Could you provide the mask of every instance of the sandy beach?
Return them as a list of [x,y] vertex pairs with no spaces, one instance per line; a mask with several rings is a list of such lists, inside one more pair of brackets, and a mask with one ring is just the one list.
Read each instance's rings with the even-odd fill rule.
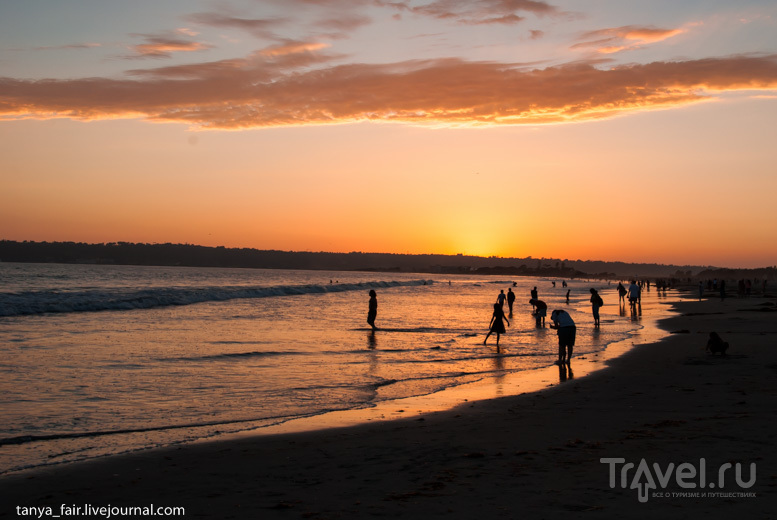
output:
[[[541,392],[468,403],[452,410],[399,420],[341,428],[212,442],[118,456],[8,476],[0,480],[0,515],[8,518],[34,514],[30,508],[51,506],[53,515],[61,514],[62,505],[81,506],[185,507],[185,517],[198,518],[639,518],[771,518],[777,508],[777,452],[773,449],[777,425],[777,366],[775,298],[756,297],[745,299],[687,301],[676,305],[680,315],[664,321],[661,326],[673,334],[659,343],[639,346],[610,363],[610,367],[588,376],[569,379]],[[717,331],[731,346],[726,357],[704,352],[709,331]],[[640,502],[634,479],[643,458],[650,469],[636,485],[652,476],[655,485]],[[663,486],[653,464],[662,472],[685,463],[686,478],[671,473]],[[723,488],[719,488],[719,468],[730,462]],[[634,464],[622,488],[621,469],[628,463]],[[706,486],[699,488],[701,473],[706,473]],[[756,464],[756,481],[752,483],[751,464]],[[736,464],[740,464],[740,483],[736,481]],[[602,463],[603,458],[621,462]]]

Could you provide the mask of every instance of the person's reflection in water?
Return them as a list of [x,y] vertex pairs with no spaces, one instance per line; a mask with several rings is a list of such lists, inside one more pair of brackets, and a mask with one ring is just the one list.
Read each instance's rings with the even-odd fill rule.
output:
[[[381,378],[381,375],[379,359],[379,353],[376,349],[377,343],[376,335],[372,332],[367,335],[368,346],[368,350],[366,354],[367,358],[367,363],[366,367],[367,375],[371,378]],[[377,389],[375,389],[373,399],[377,397]]]
[[600,337],[601,333],[599,328],[595,327],[592,332],[592,344],[595,345],[599,344]]
[[573,371],[571,365],[559,364],[559,382],[561,383],[565,382],[574,378]]
[[639,302],[634,305],[630,305],[631,311],[631,320],[634,321],[638,321],[641,319],[642,313],[642,309],[641,302]]
[[504,396],[504,389],[503,385],[506,374],[505,368],[504,357],[505,356],[499,355],[493,357],[494,362],[494,366],[493,368],[495,376],[494,378],[496,385],[496,396]]

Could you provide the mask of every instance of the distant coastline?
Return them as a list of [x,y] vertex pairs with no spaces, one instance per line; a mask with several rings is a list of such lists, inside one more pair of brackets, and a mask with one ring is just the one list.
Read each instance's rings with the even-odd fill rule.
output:
[[773,267],[757,269],[727,269],[708,266],[649,264],[566,259],[485,257],[461,255],[367,253],[298,252],[244,248],[211,247],[186,244],[147,244],[122,242],[95,244],[70,242],[44,242],[0,240],[0,261],[6,262],[205,267],[284,269],[432,273],[439,274],[468,274],[551,277],[558,278],[588,278],[619,279],[632,277],[685,279],[714,277],[733,278],[744,276],[773,279],[777,276],[777,269]]

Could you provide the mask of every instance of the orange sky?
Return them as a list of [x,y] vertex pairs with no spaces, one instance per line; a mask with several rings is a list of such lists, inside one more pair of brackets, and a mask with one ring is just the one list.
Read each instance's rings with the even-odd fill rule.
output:
[[[0,156],[0,238],[22,240],[178,242],[264,249],[472,254],[753,267],[777,264],[776,172],[773,153],[777,112],[777,8],[767,2],[743,2],[725,11],[710,5],[631,4],[516,2],[487,1],[472,5],[450,1],[396,3],[297,0],[284,3],[247,3],[218,11],[206,2],[137,3],[130,13],[111,12],[101,29],[65,24],[45,33],[35,24],[43,15],[28,5],[0,22]],[[87,3],[75,2],[57,9],[77,11]]]

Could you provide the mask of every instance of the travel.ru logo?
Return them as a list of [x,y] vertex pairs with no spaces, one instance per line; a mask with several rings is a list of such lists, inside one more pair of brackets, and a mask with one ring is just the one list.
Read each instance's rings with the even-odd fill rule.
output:
[[[717,480],[707,480],[707,464],[704,458],[700,458],[698,466],[687,462],[676,465],[670,462],[664,469],[657,463],[650,464],[643,458],[637,466],[632,462],[626,463],[626,458],[600,458],[600,463],[609,465],[609,487],[614,489],[619,481],[621,489],[636,489],[638,493],[638,500],[643,503],[647,502],[652,490],[660,489],[665,490],[673,480],[681,489],[696,489],[705,490],[704,495],[698,492],[698,496],[726,496],[731,494],[721,493],[707,493],[706,490],[723,490],[727,483],[731,484],[732,473],[736,485],[743,489],[748,489],[756,483],[756,463],[750,464],[748,481],[743,480],[741,464],[724,463],[717,469]],[[673,493],[678,496],[689,496],[689,493]],[[752,493],[746,496],[756,496]]]

